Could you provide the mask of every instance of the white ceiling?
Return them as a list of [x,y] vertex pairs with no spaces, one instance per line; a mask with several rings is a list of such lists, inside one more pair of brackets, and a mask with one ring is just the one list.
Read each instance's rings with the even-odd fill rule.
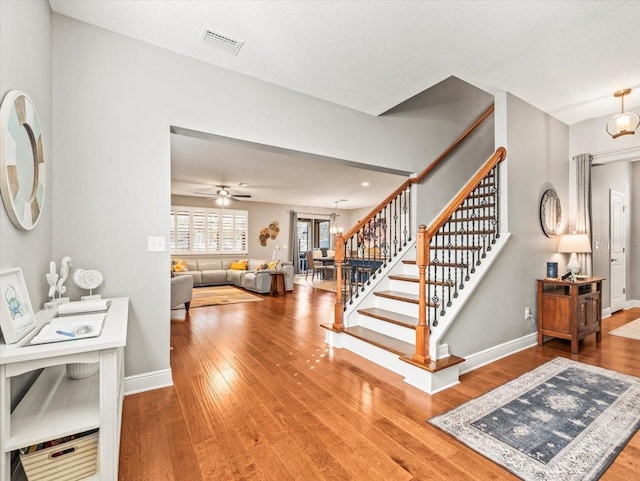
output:
[[[347,163],[308,154],[294,152],[179,129],[171,137],[172,179],[172,194],[193,196],[195,192],[216,192],[220,184],[228,186],[231,194],[251,194],[251,202],[266,202],[300,206],[335,208],[335,200],[339,200],[338,209],[352,209],[376,205],[408,178],[393,174],[353,167]],[[241,182],[248,183],[247,187],[237,186]],[[362,182],[368,182],[369,186],[362,186]]]
[[[483,88],[506,90],[568,124],[612,113],[619,109],[619,101],[611,95],[622,87],[635,89],[626,100],[627,108],[640,107],[640,1],[323,1],[103,1],[49,0],[53,11],[188,56],[370,114],[378,115],[452,75]],[[245,42],[238,55],[201,43],[200,38],[205,27]],[[234,173],[221,171],[216,183],[239,181]],[[337,192],[331,192],[331,201],[339,198]]]

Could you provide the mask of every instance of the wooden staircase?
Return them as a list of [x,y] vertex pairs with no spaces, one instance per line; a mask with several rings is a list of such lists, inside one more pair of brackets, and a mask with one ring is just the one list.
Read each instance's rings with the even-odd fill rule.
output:
[[[506,157],[506,151],[500,147],[443,211],[430,228],[420,225],[416,232],[411,232],[407,191],[412,185],[404,185],[343,237],[339,235],[336,242],[337,299],[333,326],[326,325],[328,342],[339,347],[346,347],[404,376],[406,381],[430,393],[436,392],[458,382],[458,365],[465,360],[450,354],[445,346],[430,346],[430,335],[438,331],[442,319],[449,321],[447,314],[500,237],[499,182],[498,164]],[[372,239],[371,231],[375,228],[379,238]],[[360,267],[364,262],[369,269],[363,273]],[[380,228],[383,221],[387,224]]]

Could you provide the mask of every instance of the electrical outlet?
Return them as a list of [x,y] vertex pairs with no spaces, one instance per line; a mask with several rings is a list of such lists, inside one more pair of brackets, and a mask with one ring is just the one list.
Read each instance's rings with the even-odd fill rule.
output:
[[531,317],[531,312],[530,307],[525,307],[525,320],[529,320]]

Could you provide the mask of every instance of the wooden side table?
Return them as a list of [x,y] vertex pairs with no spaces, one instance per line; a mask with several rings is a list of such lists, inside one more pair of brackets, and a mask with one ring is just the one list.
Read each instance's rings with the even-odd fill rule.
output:
[[571,354],[578,354],[578,342],[588,335],[595,333],[597,342],[601,341],[601,315],[602,311],[601,302],[602,282],[606,278],[592,277],[573,282],[556,279],[539,279],[537,296],[538,308],[538,344],[542,346],[545,335],[571,340]]
[[285,275],[284,271],[277,271],[271,273],[271,284],[270,295],[277,296],[281,294],[284,295],[286,294],[285,281]]

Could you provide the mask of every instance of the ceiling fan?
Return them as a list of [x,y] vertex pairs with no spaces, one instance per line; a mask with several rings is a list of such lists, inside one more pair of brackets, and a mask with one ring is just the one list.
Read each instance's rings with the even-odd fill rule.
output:
[[243,198],[251,198],[252,196],[248,194],[232,194],[229,189],[229,186],[223,185],[215,185],[218,189],[215,194],[208,192],[194,192],[194,194],[201,195],[209,196],[206,200],[216,199],[216,203],[220,205],[228,205],[230,200],[237,201]]

